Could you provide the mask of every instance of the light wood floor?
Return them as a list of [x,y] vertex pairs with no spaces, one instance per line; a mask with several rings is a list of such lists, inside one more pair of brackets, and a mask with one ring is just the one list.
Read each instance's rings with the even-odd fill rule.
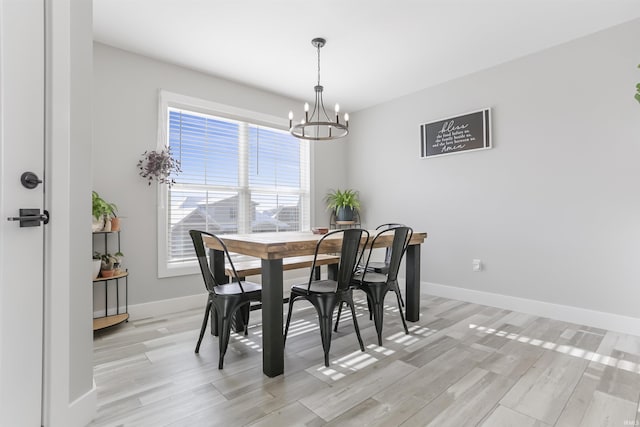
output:
[[331,368],[324,368],[316,317],[312,307],[300,302],[286,347],[285,376],[267,378],[261,371],[260,311],[252,312],[249,336],[233,336],[223,370],[217,370],[218,340],[207,332],[199,355],[193,354],[203,310],[191,310],[164,317],[141,319],[95,334],[95,379],[98,390],[98,415],[92,426],[287,426],[291,425],[380,426],[615,426],[640,425],[638,406],[640,391],[640,338],[632,336],[469,303],[424,295],[420,322],[410,325],[411,335],[403,334],[397,311],[391,305],[385,313],[384,347],[376,346],[375,331],[366,311],[366,301],[359,299],[359,322],[367,352],[360,352],[350,320],[345,315],[331,345]]

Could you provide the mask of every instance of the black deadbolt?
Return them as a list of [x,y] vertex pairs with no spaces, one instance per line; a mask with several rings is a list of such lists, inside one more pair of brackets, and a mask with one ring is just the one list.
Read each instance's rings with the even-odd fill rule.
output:
[[24,172],[21,176],[21,182],[24,187],[29,189],[33,189],[37,187],[42,182],[35,173],[31,172]]

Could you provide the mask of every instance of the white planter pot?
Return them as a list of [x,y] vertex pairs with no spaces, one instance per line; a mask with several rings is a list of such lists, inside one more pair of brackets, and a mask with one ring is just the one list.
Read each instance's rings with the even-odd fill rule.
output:
[[93,262],[93,276],[92,280],[97,278],[100,272],[101,266],[101,260],[99,259],[94,259]]
[[92,216],[92,232],[97,232],[102,231],[102,230],[104,226],[104,220],[102,219],[97,220],[96,218]]

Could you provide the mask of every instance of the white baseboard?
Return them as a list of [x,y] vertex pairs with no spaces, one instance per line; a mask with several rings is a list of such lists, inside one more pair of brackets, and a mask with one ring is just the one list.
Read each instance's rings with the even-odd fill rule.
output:
[[97,409],[97,388],[94,380],[92,389],[69,404],[67,421],[63,424],[66,426],[73,427],[83,427],[89,424],[95,417]]
[[535,300],[468,289],[426,282],[421,282],[421,290],[425,293],[436,296],[496,307],[559,320],[633,335],[640,336],[640,318],[631,317],[617,314]]
[[133,304],[129,305],[128,310],[131,320],[135,320],[149,317],[158,316],[198,308],[204,308],[207,300],[206,292],[201,294],[192,295],[181,297],[161,300],[138,304]]
[[[138,304],[133,304],[129,305],[128,310],[131,320],[164,315],[187,310],[200,308],[204,309],[206,303],[207,293],[199,294]],[[308,281],[308,277],[292,277],[284,280],[284,286],[285,292],[288,296],[288,291],[291,285],[295,283],[304,283]],[[94,317],[98,317],[104,315],[104,310],[98,310],[94,312]],[[259,282],[259,277],[253,278],[255,282]]]

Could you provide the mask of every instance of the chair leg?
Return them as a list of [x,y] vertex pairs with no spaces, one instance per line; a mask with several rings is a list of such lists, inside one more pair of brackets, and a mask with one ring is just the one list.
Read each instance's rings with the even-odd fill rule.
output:
[[371,286],[367,288],[367,294],[371,301],[371,305],[373,317],[378,339],[378,345],[382,346],[382,332],[383,326],[384,304],[384,298],[388,290],[387,286]]
[[221,328],[219,335],[219,363],[218,368],[223,369],[224,358],[228,345],[232,324],[232,314],[225,317],[221,315],[219,320],[219,324]]
[[219,333],[218,328],[218,317],[216,309],[214,305],[212,305],[211,308],[211,335],[218,336]]
[[289,304],[287,318],[286,322],[284,335],[283,346],[286,344],[286,341],[290,324],[291,316],[292,314],[293,304],[296,298],[295,296],[291,295],[289,299]]
[[340,320],[343,305],[343,301],[341,301],[338,306],[338,311],[336,321],[334,327],[334,332],[337,332],[339,320]]
[[356,316],[354,304],[353,300],[352,300],[347,303],[350,306],[351,310],[354,327],[360,347],[361,351],[365,351],[358,324]]
[[211,301],[208,301],[206,306],[204,318],[202,324],[200,333],[198,341],[195,349],[195,353],[199,353],[199,350],[206,328],[209,315],[212,308],[212,304]]
[[245,337],[248,333],[248,327],[250,311],[250,304],[246,304],[248,305],[244,305],[240,308],[235,316],[238,320],[236,321],[236,325],[238,329],[235,331],[239,332],[243,329]]
[[326,367],[329,367],[329,353],[331,345],[332,323],[332,318],[337,302],[335,295],[330,296],[326,295],[320,298],[311,298],[309,299],[315,307],[318,315],[319,324],[324,355],[324,362]]
[[394,291],[396,295],[398,302],[398,306],[400,315],[403,325],[406,334],[408,335],[409,333],[405,318],[403,312],[404,303],[403,305],[402,302],[402,298],[398,289],[396,288]]
[[399,289],[396,289],[395,291],[401,306],[401,308],[404,308],[405,306],[405,304]]

